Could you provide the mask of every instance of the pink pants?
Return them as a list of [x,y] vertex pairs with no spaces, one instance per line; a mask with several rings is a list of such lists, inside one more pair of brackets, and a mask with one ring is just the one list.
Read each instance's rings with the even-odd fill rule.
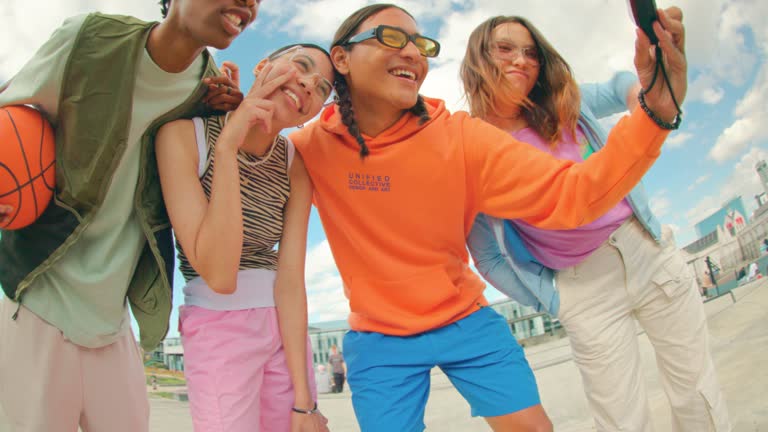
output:
[[[181,306],[179,326],[184,350],[185,369],[194,428],[195,432],[289,432],[291,409],[294,402],[294,394],[279,331],[275,307],[250,309],[235,311],[216,311],[194,306]],[[310,389],[315,400],[316,395],[311,346],[308,339],[307,344],[307,363]]]

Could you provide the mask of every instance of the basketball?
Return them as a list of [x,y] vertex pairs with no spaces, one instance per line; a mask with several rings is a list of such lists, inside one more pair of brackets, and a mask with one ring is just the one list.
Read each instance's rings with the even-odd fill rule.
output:
[[55,151],[53,130],[48,121],[35,109],[24,106],[10,106],[0,108],[0,207],[11,205],[12,209],[5,223],[0,223],[0,230],[15,230],[30,225],[42,214],[52,198],[55,184]]

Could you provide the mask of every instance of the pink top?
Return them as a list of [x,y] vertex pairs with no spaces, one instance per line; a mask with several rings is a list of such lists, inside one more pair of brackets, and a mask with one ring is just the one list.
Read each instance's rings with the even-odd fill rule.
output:
[[[580,263],[599,247],[624,221],[632,215],[632,210],[625,198],[618,204],[601,217],[586,225],[572,230],[546,230],[535,227],[519,220],[511,221],[517,229],[527,249],[540,263],[547,267],[558,270],[570,267]],[[559,159],[566,159],[581,162],[583,151],[579,142],[588,142],[581,130],[577,129],[577,140],[568,134],[563,138],[556,149],[552,150],[547,142],[536,132],[529,127],[511,134],[517,139],[530,144],[539,149],[547,152]]]

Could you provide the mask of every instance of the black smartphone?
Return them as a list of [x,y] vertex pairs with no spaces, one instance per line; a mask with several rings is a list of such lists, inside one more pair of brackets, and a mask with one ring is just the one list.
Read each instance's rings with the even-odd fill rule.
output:
[[649,38],[652,44],[657,44],[658,40],[653,30],[652,23],[658,19],[657,8],[655,0],[629,0],[630,7],[635,22],[638,27],[642,29]]

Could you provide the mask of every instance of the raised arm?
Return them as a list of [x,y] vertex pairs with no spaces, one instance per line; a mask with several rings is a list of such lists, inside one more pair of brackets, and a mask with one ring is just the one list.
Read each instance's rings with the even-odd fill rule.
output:
[[189,120],[178,120],[165,125],[159,130],[156,140],[156,148],[158,167],[165,202],[175,235],[193,268],[213,290],[219,293],[232,293],[235,289],[242,248],[243,226],[238,165],[236,151],[239,145],[227,145],[227,137],[223,131],[216,147],[215,161],[210,202],[206,197],[198,177],[199,159],[193,122]]
[[[558,229],[570,229],[590,222],[607,211],[622,199],[639,181],[659,155],[661,146],[670,130],[664,129],[642,109],[636,109],[629,118],[622,119],[611,131],[604,149],[579,164],[555,160],[547,154],[515,141],[503,132],[477,121],[465,120],[463,132],[466,145],[468,185],[476,206],[472,210],[507,219],[523,219],[540,227]],[[684,52],[684,31],[681,11],[671,7],[667,12],[660,11],[660,17],[666,31],[662,29],[658,22],[654,24],[664,56],[668,76],[677,101],[681,104],[687,90],[686,63]],[[657,119],[669,123],[679,114],[664,77],[660,76],[646,95],[646,105]],[[648,38],[638,29],[635,60],[641,85],[649,88],[656,64],[651,52]]]
[[[314,409],[315,403],[310,387],[315,382],[310,382],[307,363],[307,330],[308,326],[307,309],[307,301],[304,272],[307,241],[307,233],[313,187],[300,154],[296,153],[290,171],[291,192],[286,207],[283,231],[279,247],[277,277],[275,285],[275,300],[281,337],[294,390],[294,407],[304,410]],[[292,412],[292,431],[325,431],[325,420],[319,413],[310,415]]]

